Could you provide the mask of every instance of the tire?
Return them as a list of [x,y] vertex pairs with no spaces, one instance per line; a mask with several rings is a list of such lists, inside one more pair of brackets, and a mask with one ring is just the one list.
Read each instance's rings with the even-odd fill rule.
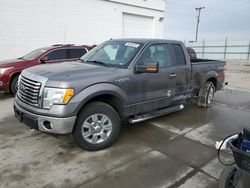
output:
[[11,94],[15,95],[17,91],[17,84],[19,76],[20,75],[18,75],[14,77],[11,82],[10,89]]
[[232,183],[232,181],[234,177],[235,172],[237,171],[237,167],[235,166],[231,166],[224,168],[220,176],[218,183],[218,188],[235,188],[235,187]]
[[76,123],[72,135],[75,142],[78,146],[84,149],[91,151],[95,151],[99,150],[104,149],[112,145],[118,137],[120,132],[121,125],[120,118],[117,112],[109,105],[105,103],[101,102],[94,102],[86,106],[79,114],[77,118]]
[[215,91],[215,87],[213,83],[209,81],[207,81],[200,89],[198,95],[198,100],[197,105],[201,107],[205,107],[206,108],[212,106],[212,104],[214,96]]

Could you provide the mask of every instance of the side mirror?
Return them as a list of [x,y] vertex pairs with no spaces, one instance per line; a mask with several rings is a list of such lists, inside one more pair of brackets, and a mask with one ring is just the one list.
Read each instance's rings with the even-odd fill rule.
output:
[[47,56],[45,56],[41,58],[40,61],[42,64],[46,63],[49,59]]
[[136,70],[135,68],[136,73],[158,73],[159,69],[159,64],[158,62],[148,61],[150,62],[146,62],[142,65],[136,65]]

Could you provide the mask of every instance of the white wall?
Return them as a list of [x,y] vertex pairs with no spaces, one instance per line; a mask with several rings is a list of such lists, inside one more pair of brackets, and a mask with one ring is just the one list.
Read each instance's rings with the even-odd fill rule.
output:
[[117,2],[121,2],[119,3],[134,5],[147,8],[151,9],[155,9],[164,11],[165,9],[165,0],[125,0],[127,1],[121,0],[107,0],[105,1]]
[[150,16],[154,17],[154,37],[160,38],[163,37],[163,21],[160,19],[164,17],[162,2],[164,6],[164,0],[139,0],[133,1],[137,6],[131,6],[120,3],[116,3],[105,0],[48,0],[0,0],[0,39],[1,43],[0,54],[0,60],[21,56],[37,48],[54,44],[63,43],[88,44],[98,44],[103,41],[113,38],[122,38],[122,12]]

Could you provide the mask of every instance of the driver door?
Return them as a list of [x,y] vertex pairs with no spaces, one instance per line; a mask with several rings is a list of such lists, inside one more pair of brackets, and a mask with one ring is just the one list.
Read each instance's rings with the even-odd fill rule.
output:
[[158,73],[134,73],[132,76],[131,83],[130,87],[131,103],[137,103],[139,110],[148,111],[168,106],[171,103],[172,99],[175,95],[175,86],[176,82],[174,74],[175,72],[175,68],[170,66],[172,61],[170,53],[169,46],[167,43],[161,43],[157,44],[153,44],[149,46],[145,49],[143,53],[138,60],[136,64],[143,64],[149,61],[159,62],[159,69]]

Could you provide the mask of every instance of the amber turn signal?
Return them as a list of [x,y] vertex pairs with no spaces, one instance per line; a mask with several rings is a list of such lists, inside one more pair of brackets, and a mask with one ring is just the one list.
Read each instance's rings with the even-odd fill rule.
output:
[[64,104],[67,104],[69,101],[74,95],[74,89],[67,89],[65,94],[64,97]]
[[156,71],[158,69],[154,67],[149,67],[148,66],[147,71]]

